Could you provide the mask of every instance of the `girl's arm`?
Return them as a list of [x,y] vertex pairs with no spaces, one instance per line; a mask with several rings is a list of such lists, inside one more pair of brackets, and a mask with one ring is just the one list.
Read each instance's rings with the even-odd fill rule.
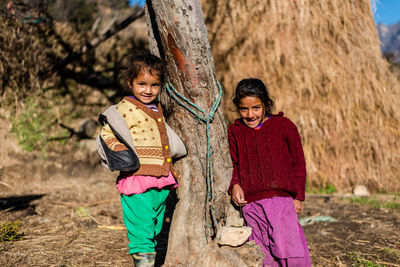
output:
[[245,199],[244,191],[240,185],[240,182],[238,172],[238,152],[237,147],[236,140],[231,128],[229,128],[228,131],[228,135],[229,147],[233,165],[233,169],[232,176],[229,188],[229,193],[232,197],[233,202],[237,205],[240,206],[244,205],[248,202]]
[[232,194],[233,185],[238,184],[240,184],[238,174],[238,160],[237,149],[236,140],[233,133],[231,128],[228,128],[228,136],[229,148],[233,166],[232,178],[231,179],[230,185],[228,190],[229,194],[233,195]]
[[101,132],[101,136],[109,148],[114,151],[119,151],[128,150],[128,148],[116,138],[113,132],[107,123],[102,128]]
[[291,159],[292,165],[292,169],[295,179],[294,183],[296,184],[297,192],[295,199],[302,201],[306,200],[305,199],[305,193],[306,171],[306,166],[304,154],[300,136],[297,128],[295,124],[289,120],[286,126],[286,140],[288,147]]

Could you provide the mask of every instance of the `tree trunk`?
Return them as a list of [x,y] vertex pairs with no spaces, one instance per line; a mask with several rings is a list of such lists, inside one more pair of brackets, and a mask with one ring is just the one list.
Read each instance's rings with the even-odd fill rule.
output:
[[[210,237],[215,236],[215,232],[209,232],[211,222],[206,201],[207,194],[206,172],[207,160],[206,156],[207,150],[206,124],[200,121],[186,109],[175,102],[167,99],[164,91],[162,99],[163,104],[167,104],[170,113],[167,117],[168,123],[175,129],[185,142],[189,152],[188,156],[176,164],[177,169],[181,171],[179,182],[180,186],[177,190],[178,202],[175,209],[170,230],[168,249],[165,266],[177,266],[181,264],[187,266],[256,266],[255,262],[260,262],[260,252],[251,245],[247,245],[236,249],[226,247],[220,249]],[[146,15],[150,39],[151,53],[160,55],[167,64],[168,75],[170,83],[175,87],[177,91],[208,113],[217,100],[219,92],[215,72],[214,65],[200,3],[198,0],[163,0],[147,0]],[[212,199],[214,218],[217,223],[216,229],[226,222],[226,215],[232,207],[226,193],[231,176],[232,167],[226,134],[226,125],[222,106],[218,107],[211,124],[210,135],[210,144],[214,151],[212,159],[214,180]],[[240,257],[244,254],[253,254],[252,257]]]

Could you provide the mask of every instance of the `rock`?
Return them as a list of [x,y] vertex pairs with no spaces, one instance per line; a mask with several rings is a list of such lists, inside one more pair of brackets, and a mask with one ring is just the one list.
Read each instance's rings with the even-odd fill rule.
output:
[[370,194],[367,188],[363,185],[359,185],[355,187],[353,191],[354,196],[370,196]]
[[240,217],[240,215],[239,211],[235,209],[233,205],[229,204],[229,201],[227,205],[226,216],[226,226],[240,227],[244,225],[244,219]]
[[78,131],[78,136],[81,138],[93,138],[96,132],[97,128],[97,123],[94,119],[90,118],[86,119],[80,124]]
[[248,239],[251,234],[251,227],[246,226],[238,227],[232,227],[224,226],[219,229],[216,239],[217,240],[217,244],[222,245],[228,245],[234,247],[240,246],[244,244]]
[[240,227],[244,225],[244,219],[239,217],[234,217],[234,221],[233,219],[231,216],[230,224],[226,224],[233,227]]

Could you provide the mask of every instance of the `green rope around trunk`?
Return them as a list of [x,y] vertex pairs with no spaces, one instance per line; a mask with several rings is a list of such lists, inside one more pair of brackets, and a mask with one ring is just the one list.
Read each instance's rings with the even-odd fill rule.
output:
[[213,198],[213,188],[212,188],[214,180],[213,175],[213,167],[212,162],[213,150],[211,146],[210,137],[210,125],[213,120],[215,111],[216,111],[221,101],[222,95],[222,90],[221,85],[217,82],[219,94],[216,100],[209,113],[204,110],[181,94],[174,88],[170,82],[166,82],[166,87],[168,94],[180,105],[186,109],[190,112],[199,120],[206,124],[207,150],[207,161],[206,176],[207,192],[205,202],[205,212],[206,224],[205,226],[207,242],[211,235],[211,229],[212,227],[215,235],[217,223],[214,215]]

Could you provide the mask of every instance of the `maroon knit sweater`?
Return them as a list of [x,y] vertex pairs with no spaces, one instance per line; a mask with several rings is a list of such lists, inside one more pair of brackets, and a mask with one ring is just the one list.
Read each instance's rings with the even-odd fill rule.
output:
[[301,141],[296,125],[280,112],[264,122],[260,129],[254,129],[247,126],[239,119],[234,122],[228,129],[228,136],[230,151],[234,167],[231,181],[228,193],[232,194],[232,188],[234,184],[239,184],[243,189],[246,201],[251,202],[266,198],[278,196],[290,196],[301,201],[305,200],[306,165]]

